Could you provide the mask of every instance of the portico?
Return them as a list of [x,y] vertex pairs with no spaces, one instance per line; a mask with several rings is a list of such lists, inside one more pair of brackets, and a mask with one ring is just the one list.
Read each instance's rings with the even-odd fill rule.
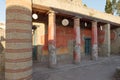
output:
[[[82,61],[82,57],[87,56],[88,56],[93,60],[97,60],[99,56],[99,55],[110,56],[111,52],[111,30],[116,29],[113,27],[119,27],[120,23],[120,18],[115,16],[104,13],[91,9],[82,6],[76,2],[77,0],[67,2],[67,0],[64,3],[64,0],[62,2],[58,0],[46,0],[48,1],[42,0],[33,0],[33,2],[30,1],[32,0],[23,0],[19,1],[13,0],[12,1],[8,0],[5,2],[7,3],[6,22],[6,43],[5,64],[5,79],[8,80],[21,80],[25,79],[30,80],[32,79],[32,64],[33,59],[38,61],[39,62],[47,64],[50,68],[55,68],[59,63],[68,61],[69,62],[76,64],[78,64]],[[36,13],[38,15],[38,19],[32,19],[32,13]],[[32,55],[32,48],[34,52],[35,50],[35,54]],[[32,41],[34,44],[33,48],[32,46]],[[72,8],[70,4],[74,5]],[[32,59],[33,55],[36,57]],[[99,16],[102,15],[103,17]],[[102,27],[103,29],[100,28]],[[102,50],[103,52],[100,51]]]

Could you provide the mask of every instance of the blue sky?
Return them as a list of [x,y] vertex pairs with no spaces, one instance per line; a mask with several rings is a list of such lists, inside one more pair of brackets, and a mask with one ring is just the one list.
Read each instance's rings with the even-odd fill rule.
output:
[[82,0],[83,4],[86,4],[88,6],[86,7],[92,8],[98,10],[102,12],[104,12],[104,8],[105,6],[106,0]]
[[[91,8],[104,12],[105,1],[107,0],[82,0],[82,2],[88,6],[90,8]],[[5,0],[0,0],[0,22],[5,22]]]
[[0,22],[5,22],[5,0],[0,0]]

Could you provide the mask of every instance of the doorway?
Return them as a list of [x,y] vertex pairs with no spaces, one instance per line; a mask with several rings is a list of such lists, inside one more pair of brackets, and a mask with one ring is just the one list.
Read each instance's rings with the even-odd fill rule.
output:
[[87,56],[91,55],[91,38],[85,38],[85,55]]
[[37,33],[36,32],[37,26],[33,25],[32,28],[32,39],[33,43],[32,41],[33,45],[32,43],[33,47],[32,54],[32,58],[33,60],[37,60],[37,46],[36,41]]

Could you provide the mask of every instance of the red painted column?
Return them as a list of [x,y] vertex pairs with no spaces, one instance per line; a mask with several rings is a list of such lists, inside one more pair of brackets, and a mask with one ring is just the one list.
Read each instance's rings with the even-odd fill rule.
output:
[[97,60],[98,56],[98,41],[97,28],[97,22],[96,21],[92,21],[92,58],[93,60]]
[[74,57],[74,63],[76,64],[80,63],[81,58],[80,49],[80,43],[81,45],[80,40],[81,42],[80,37],[80,19],[78,18],[74,18],[74,26],[75,36],[75,40],[74,51],[73,55],[74,55],[73,59]]
[[54,11],[50,11],[48,15],[48,44],[49,58],[49,67],[53,68],[56,67],[57,62],[56,49],[56,38],[55,40],[56,36],[55,38],[56,34],[56,28],[55,19],[56,15],[55,17],[55,12]]

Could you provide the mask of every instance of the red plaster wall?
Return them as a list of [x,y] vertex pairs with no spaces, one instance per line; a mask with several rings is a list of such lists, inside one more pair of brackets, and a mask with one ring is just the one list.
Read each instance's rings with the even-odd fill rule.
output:
[[[58,54],[64,54],[68,52],[68,44],[69,40],[75,40],[75,36],[74,29],[73,27],[69,27],[57,26],[56,29],[56,47],[58,51]],[[84,52],[84,47],[85,43],[84,42],[84,38],[91,38],[91,30],[89,29],[83,29],[85,30],[81,29],[81,46],[82,50],[81,48],[82,52]],[[47,54],[48,52],[48,34],[46,34],[44,35],[45,39],[45,43],[43,47],[43,54]]]
[[43,46],[43,50],[48,50],[48,34],[46,34],[42,36],[45,37],[45,44]]
[[98,43],[101,44],[104,42],[105,31],[103,30],[98,30]]
[[58,26],[56,29],[56,41],[57,53],[60,54],[64,54],[69,53],[68,48],[68,42],[71,40],[75,40],[74,28],[72,27],[67,26],[67,27]]
[[[56,47],[58,51],[57,53],[59,54],[63,54],[68,52],[68,44],[69,40],[75,40],[75,36],[74,29],[73,27],[70,27],[66,26],[68,27],[58,26],[56,28]],[[85,38],[91,38],[91,33],[92,35],[91,29],[81,29],[80,33],[81,31],[81,48],[82,52],[84,52],[85,40],[84,42]],[[45,37],[45,44],[43,46],[43,54],[47,54],[48,52],[48,33],[44,34],[46,35],[41,36],[41,38]],[[105,32],[104,30],[100,31],[102,30],[98,30],[98,43],[101,44],[104,42],[104,38]],[[113,32],[111,32],[111,40],[114,40],[115,38],[115,33]],[[42,42],[44,42],[43,39]]]
[[114,31],[111,31],[111,39],[112,41],[116,39],[115,38],[116,35]]
[[[98,40],[99,44],[105,43],[104,42],[105,31],[103,30],[98,30]],[[115,32],[111,31],[110,38],[111,36],[111,41],[114,40],[115,40]]]
[[[68,27],[70,26],[65,27],[61,26],[57,26],[56,29],[56,47],[58,51],[57,53],[60,54],[68,53],[68,44],[69,40],[74,40],[75,36],[73,27]],[[47,54],[48,52],[48,34],[47,32],[44,36],[45,38],[45,44],[43,46],[43,54]],[[42,37],[43,37],[43,36],[42,35]],[[44,42],[44,41],[43,40],[43,42]]]
[[90,37],[91,39],[91,35],[92,33],[90,29],[86,29],[82,30],[85,32],[82,33],[86,36],[84,37]]
[[70,40],[74,40],[75,36],[74,33],[74,29],[72,28],[59,26],[59,27],[56,28],[56,47],[58,48],[63,47],[67,47],[69,39]]
[[81,52],[84,53],[85,49],[85,38],[91,38],[91,30],[89,29],[81,29]]

